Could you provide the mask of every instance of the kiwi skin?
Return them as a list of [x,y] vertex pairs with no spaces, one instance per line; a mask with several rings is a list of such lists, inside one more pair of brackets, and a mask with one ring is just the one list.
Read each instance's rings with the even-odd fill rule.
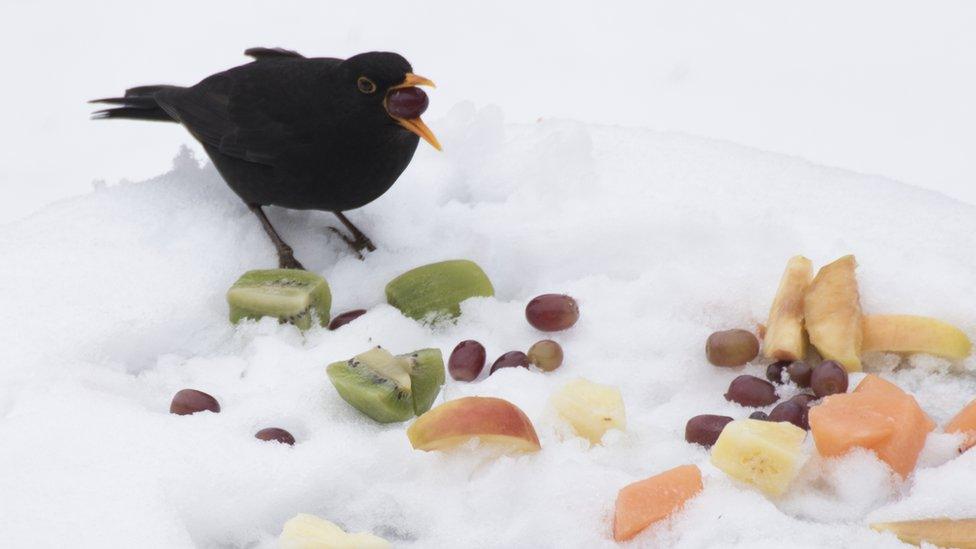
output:
[[494,288],[484,271],[474,262],[467,260],[448,260],[415,268],[400,275],[386,285],[387,302],[398,309],[405,315],[417,320],[428,320],[446,316],[455,317],[460,314],[460,303],[468,298],[480,296],[487,297],[494,297]]
[[[230,307],[230,321],[235,324],[244,319],[257,319],[267,316],[275,317],[284,323],[291,323],[303,330],[309,329],[314,321],[325,327],[329,324],[332,297],[328,282],[317,274],[297,269],[271,269],[269,270],[254,270],[244,273],[227,292],[227,300]],[[285,305],[277,308],[273,305],[259,306],[248,300],[248,291],[259,291],[262,286],[272,287],[279,286],[282,292],[290,292],[294,295],[307,292],[307,302],[310,306],[305,310],[294,310]]]
[[430,409],[446,379],[443,357],[441,351],[435,348],[430,348],[419,350],[400,357],[409,359],[413,364],[410,375],[411,379],[414,413],[419,416]]

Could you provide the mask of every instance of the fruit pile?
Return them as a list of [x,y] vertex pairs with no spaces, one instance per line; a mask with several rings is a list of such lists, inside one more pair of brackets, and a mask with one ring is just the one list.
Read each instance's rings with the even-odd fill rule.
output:
[[[869,450],[903,478],[912,474],[927,436],[936,426],[911,395],[877,376],[868,374],[849,392],[850,374],[861,371],[863,355],[870,352],[925,353],[958,360],[969,355],[972,346],[963,332],[939,319],[902,315],[863,315],[852,255],[823,267],[814,278],[810,260],[800,256],[789,259],[766,322],[757,335],[741,328],[713,333],[705,342],[706,359],[719,368],[740,368],[763,359],[765,378],[743,373],[732,379],[723,398],[745,409],[740,417],[703,413],[686,421],[685,441],[708,448],[711,463],[731,478],[775,498],[789,490],[811,451],[805,439],[810,431],[816,451],[825,458],[840,456],[857,447]],[[543,449],[534,424],[520,408],[504,399],[472,395],[434,405],[448,374],[456,382],[473,383],[508,367],[553,372],[562,366],[565,355],[559,342],[543,338],[528,349],[504,352],[486,370],[488,351],[474,338],[458,342],[445,364],[440,350],[432,348],[396,355],[379,346],[326,367],[328,376],[340,397],[359,412],[381,424],[414,420],[405,431],[413,449],[442,452],[476,441],[478,445],[505,454],[533,453]],[[349,311],[330,319],[331,293],[325,280],[309,272],[280,270],[246,272],[227,293],[231,322],[270,316],[307,330],[316,324],[336,330],[365,314],[364,308]],[[412,319],[431,324],[457,317],[466,298],[494,296],[493,286],[484,271],[468,260],[454,260],[418,267],[395,278],[386,285],[387,302]],[[700,467],[689,463],[622,487],[616,499],[612,530],[614,540],[625,541],[670,516],[704,489]],[[549,407],[576,435],[592,445],[601,444],[608,430],[626,428],[626,414],[620,389],[579,378],[566,381],[549,397]],[[284,547],[389,547],[388,542],[369,534],[348,534],[324,519],[302,514],[287,522],[280,538]],[[571,329],[579,319],[579,306],[571,296],[546,293],[531,300],[524,309],[527,323],[544,333]],[[964,540],[973,530],[962,521],[874,524],[907,540]],[[216,398],[187,388],[173,397],[172,413],[220,412]],[[943,428],[946,433],[963,433],[962,452],[976,444],[976,399]],[[266,428],[254,436],[293,445],[296,439],[280,428]]]

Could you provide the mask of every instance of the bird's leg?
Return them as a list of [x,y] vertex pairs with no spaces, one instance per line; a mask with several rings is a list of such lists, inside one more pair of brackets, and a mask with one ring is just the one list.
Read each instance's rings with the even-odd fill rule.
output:
[[371,252],[376,250],[376,248],[368,237],[361,231],[340,211],[333,212],[352,234],[354,239],[348,239],[344,238],[357,252],[361,252],[363,249]]
[[282,240],[262,209],[261,205],[251,204],[247,206],[252,210],[259,219],[265,231],[275,246],[278,256],[280,268],[295,269],[299,269],[304,270],[304,267],[299,261],[295,259],[292,248]]

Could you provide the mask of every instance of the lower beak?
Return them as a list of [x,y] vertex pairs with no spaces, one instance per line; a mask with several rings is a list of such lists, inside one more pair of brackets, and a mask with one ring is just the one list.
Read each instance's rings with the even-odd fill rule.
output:
[[439,151],[442,151],[442,147],[430,128],[419,118],[406,119],[404,118],[395,118],[396,122],[408,130],[422,138]]
[[[439,151],[442,151],[442,147],[436,137],[427,125],[419,117],[409,119],[393,117],[399,124],[408,130],[422,138]],[[437,87],[432,80],[412,73],[407,73],[403,82],[391,88],[392,89],[419,86]]]

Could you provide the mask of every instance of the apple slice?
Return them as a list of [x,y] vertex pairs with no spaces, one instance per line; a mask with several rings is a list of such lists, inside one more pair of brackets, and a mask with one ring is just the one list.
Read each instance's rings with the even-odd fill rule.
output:
[[964,332],[949,323],[933,318],[908,315],[867,315],[862,318],[864,352],[875,351],[901,353],[922,353],[940,356],[951,359],[960,360],[970,356],[972,349],[972,344]]
[[541,449],[537,434],[531,422],[522,410],[506,400],[490,397],[465,397],[439,405],[420,416],[406,431],[413,448],[426,451],[450,449],[475,438],[503,449],[507,453],[519,453],[534,452]]
[[550,397],[550,403],[562,419],[566,420],[573,428],[577,435],[587,439],[593,444],[599,444],[607,431],[611,429],[624,429],[626,425],[626,417],[624,405],[620,390],[612,386],[595,383],[581,377],[568,382]]
[[871,528],[879,532],[891,532],[903,542],[918,545],[925,543],[941,547],[950,547],[962,549],[976,549],[976,519],[962,519],[958,520],[944,519],[926,519],[919,520],[871,524]]
[[806,338],[804,330],[804,298],[812,278],[812,262],[804,256],[795,256],[789,260],[781,280],[769,314],[763,342],[763,354],[768,359],[796,361],[805,358]]
[[810,340],[824,358],[840,362],[849,372],[861,370],[862,327],[858,288],[855,272],[856,264],[854,256],[847,255],[820,269],[807,291],[804,302],[805,321]]

